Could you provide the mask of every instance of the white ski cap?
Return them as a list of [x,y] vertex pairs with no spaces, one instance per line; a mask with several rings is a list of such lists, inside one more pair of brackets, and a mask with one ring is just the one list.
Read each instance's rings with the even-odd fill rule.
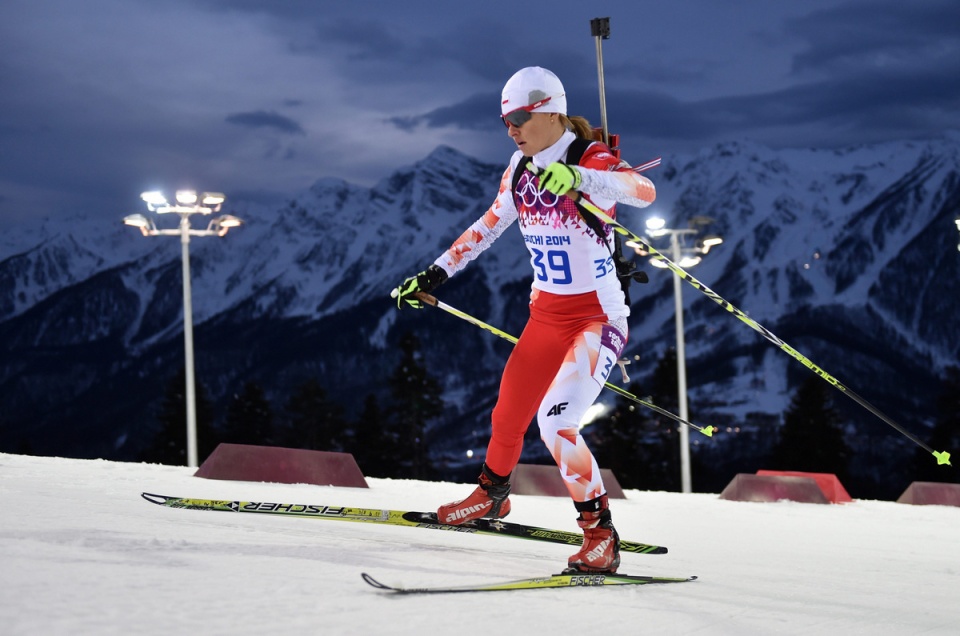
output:
[[558,77],[549,70],[539,67],[526,67],[515,73],[506,83],[502,91],[502,101],[501,106],[502,116],[517,109],[550,97],[548,102],[537,108],[532,112],[560,113],[566,115],[566,103],[564,87]]

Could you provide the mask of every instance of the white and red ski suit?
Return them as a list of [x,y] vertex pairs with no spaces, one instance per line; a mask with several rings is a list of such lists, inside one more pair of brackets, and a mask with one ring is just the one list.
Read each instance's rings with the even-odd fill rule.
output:
[[[599,394],[626,343],[628,309],[612,258],[613,231],[602,223],[603,237],[599,237],[585,223],[572,199],[538,190],[539,178],[530,170],[523,172],[513,192],[514,173],[523,155],[517,150],[502,177],[496,201],[434,262],[451,276],[489,247],[506,228],[518,220],[534,273],[530,304],[530,318],[504,368],[497,403],[492,412],[492,432],[484,463],[498,475],[508,476],[519,461],[525,432],[536,414],[541,437],[558,465],[573,501],[584,502],[606,494],[597,463],[579,433],[579,422]],[[583,154],[578,167],[583,179],[578,191],[592,203],[614,218],[616,201],[643,208],[655,200],[655,188],[648,179],[636,173],[601,143],[592,143]],[[556,161],[563,162],[576,135],[567,130],[557,142],[530,158],[538,173]]]

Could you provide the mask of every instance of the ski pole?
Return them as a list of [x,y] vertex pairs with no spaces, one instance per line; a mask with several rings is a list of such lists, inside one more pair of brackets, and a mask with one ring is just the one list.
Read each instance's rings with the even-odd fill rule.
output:
[[[445,303],[425,292],[418,292],[413,295],[425,303],[443,310],[491,333],[513,344],[517,344],[517,338]],[[634,402],[650,409],[662,415],[696,430],[710,438],[717,429],[713,426],[700,426],[685,420],[667,410],[661,408],[650,402],[641,399],[629,392],[607,381],[605,387]]]
[[[617,232],[633,240],[653,256],[661,261],[677,275],[766,338],[830,384],[935,457],[939,465],[950,465],[950,453],[946,451],[936,451],[914,435],[902,427],[852,390],[844,385],[795,349],[726,300],[654,248],[645,240],[621,224],[581,196],[579,200],[584,208],[609,225]],[[528,168],[533,169],[533,163],[529,162]]]

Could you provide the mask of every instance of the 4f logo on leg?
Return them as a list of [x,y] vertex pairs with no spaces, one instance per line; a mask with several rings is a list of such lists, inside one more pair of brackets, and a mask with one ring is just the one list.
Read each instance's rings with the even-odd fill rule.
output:
[[560,415],[567,407],[569,403],[566,402],[556,404],[551,408],[547,414],[549,416]]

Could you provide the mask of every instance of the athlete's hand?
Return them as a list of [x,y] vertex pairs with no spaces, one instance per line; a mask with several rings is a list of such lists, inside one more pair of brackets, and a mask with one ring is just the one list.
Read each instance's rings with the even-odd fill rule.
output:
[[391,295],[397,298],[397,309],[402,309],[404,304],[417,309],[423,308],[423,303],[414,294],[421,292],[430,293],[446,281],[448,277],[447,273],[436,264],[432,264],[426,270],[404,280],[402,284],[395,289]]
[[580,185],[582,181],[582,177],[579,171],[574,167],[566,164],[555,162],[547,167],[540,175],[539,190],[546,190],[558,196],[564,195],[572,190],[576,190]]

